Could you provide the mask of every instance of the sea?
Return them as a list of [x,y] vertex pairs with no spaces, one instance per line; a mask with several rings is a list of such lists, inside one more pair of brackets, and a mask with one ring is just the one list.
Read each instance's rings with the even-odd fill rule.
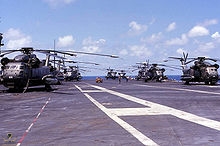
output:
[[[104,79],[106,77],[104,76],[83,76],[82,80],[94,80],[97,78],[95,77],[100,77]],[[181,81],[180,78],[182,77],[179,75],[165,75],[169,78],[168,79],[172,80]],[[131,78],[135,78],[135,76],[131,76]]]

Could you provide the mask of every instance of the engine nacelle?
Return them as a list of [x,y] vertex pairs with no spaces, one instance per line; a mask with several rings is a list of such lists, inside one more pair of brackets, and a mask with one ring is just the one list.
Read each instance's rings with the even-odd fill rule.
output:
[[4,66],[10,62],[10,60],[6,57],[1,59],[1,64]]

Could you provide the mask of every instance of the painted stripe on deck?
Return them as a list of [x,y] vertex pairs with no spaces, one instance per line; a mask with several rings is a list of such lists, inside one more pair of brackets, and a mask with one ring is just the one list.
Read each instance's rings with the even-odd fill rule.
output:
[[98,86],[93,85],[89,85],[95,88],[109,93],[123,98],[140,104],[150,107],[151,111],[152,111],[156,112],[156,116],[159,113],[163,114],[167,114],[172,115],[181,119],[188,121],[205,126],[206,127],[214,129],[220,131],[220,122],[218,121],[213,120],[198,116],[197,115],[186,112],[173,108],[159,104],[152,102],[146,100],[140,99],[136,97],[128,95],[114,91]]
[[[105,107],[89,95],[87,93],[83,93],[86,97],[100,109],[113,120],[117,123],[127,131],[135,137],[143,144],[149,146],[157,146],[159,145],[154,142],[154,141],[147,137],[136,129],[130,125],[126,122],[121,119],[115,114],[111,112]],[[76,84],[75,87],[81,91],[82,92],[84,91],[78,86]]]
[[28,132],[30,131],[34,124],[42,113],[45,108],[49,102],[50,101],[50,97],[49,97],[42,108],[41,109],[40,111],[34,119],[32,123],[30,125],[25,131],[23,135],[19,141],[18,142],[16,146],[20,146],[25,138]]
[[207,91],[197,90],[187,89],[177,88],[165,87],[157,86],[143,85],[135,84],[138,86],[144,86],[154,88],[166,89],[170,89],[180,91],[186,91],[198,93],[211,94],[216,95],[220,95],[220,93]]

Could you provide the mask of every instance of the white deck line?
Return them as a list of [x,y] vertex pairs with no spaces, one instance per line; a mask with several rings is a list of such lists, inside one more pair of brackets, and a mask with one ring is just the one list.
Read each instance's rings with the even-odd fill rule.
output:
[[[173,115],[174,116],[184,120],[188,121],[205,126],[206,127],[220,131],[220,122],[218,121],[213,120],[198,116],[197,115],[186,112],[173,108],[159,104],[152,102],[146,100],[140,99],[136,97],[128,95],[114,91],[101,87],[93,85],[89,85],[95,88],[109,93],[123,98],[140,104],[147,106],[151,108],[151,111],[153,111],[158,115],[158,113],[165,114]],[[199,92],[202,93],[206,93],[204,90],[203,92]],[[151,113],[153,112],[149,112]]]
[[79,86],[75,85],[77,89],[78,88],[92,103],[93,103],[107,115],[113,120],[117,123],[127,131],[135,137],[143,144],[147,146],[157,146],[159,145],[154,142],[154,141],[147,137],[135,128],[130,125],[126,122],[121,119],[115,114],[111,112],[101,104],[89,95],[87,93],[83,93],[83,91]]

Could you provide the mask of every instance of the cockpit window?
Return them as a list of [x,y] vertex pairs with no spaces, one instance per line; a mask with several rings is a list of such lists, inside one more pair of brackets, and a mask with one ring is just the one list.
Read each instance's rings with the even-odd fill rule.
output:
[[212,67],[208,67],[207,70],[207,72],[217,72],[217,68]]

